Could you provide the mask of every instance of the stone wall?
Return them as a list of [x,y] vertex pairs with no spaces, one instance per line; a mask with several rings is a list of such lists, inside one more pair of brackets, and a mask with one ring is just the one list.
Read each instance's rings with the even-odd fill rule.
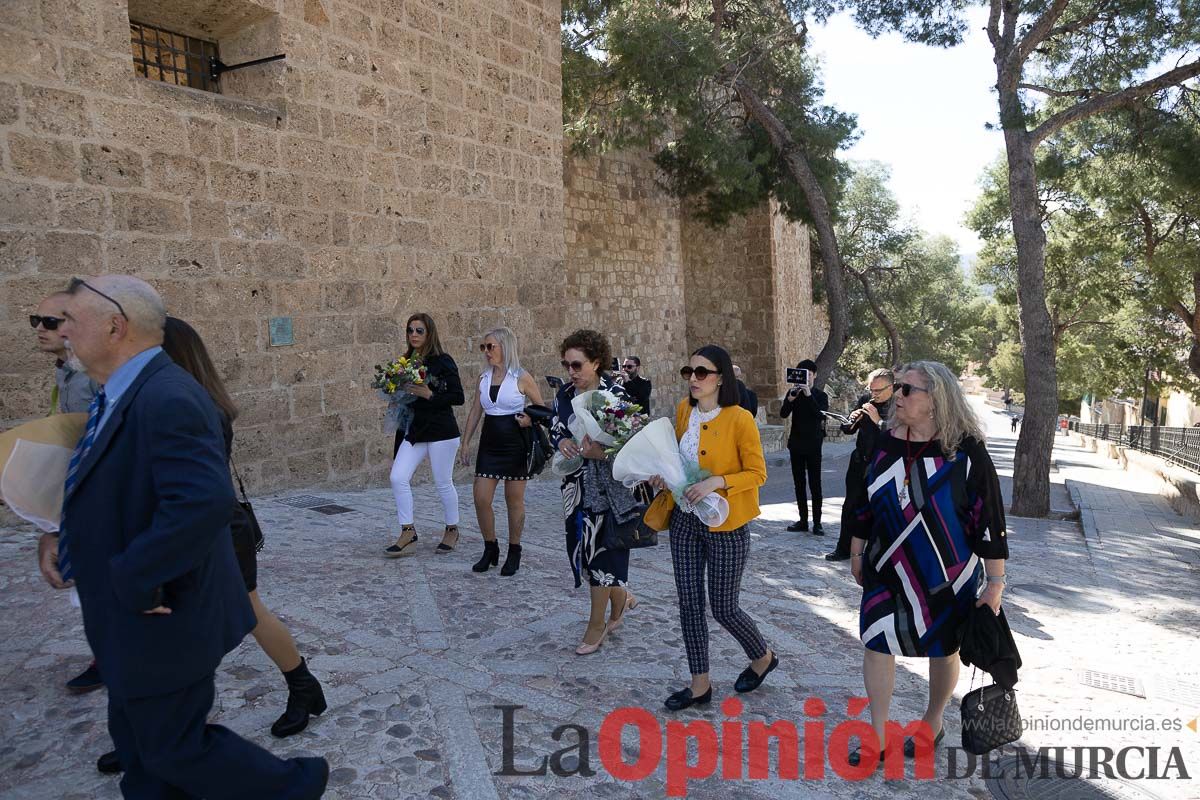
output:
[[688,348],[694,349],[709,342],[723,345],[742,368],[747,383],[759,396],[760,406],[776,419],[785,386],[784,369],[816,351],[824,339],[827,323],[813,305],[808,230],[802,225],[786,222],[773,204],[731,221],[727,227],[715,230],[689,217],[682,226],[685,273]]
[[676,371],[686,360],[684,289],[679,203],[656,186],[653,164],[645,157],[625,153],[584,159],[567,157],[564,170],[566,189],[566,257],[568,294],[572,308],[567,327],[592,327],[607,334],[616,356],[637,355],[643,363],[642,374],[653,382],[652,411],[655,415],[671,415],[683,389]]
[[[124,272],[145,276],[163,292],[172,312],[200,329],[242,408],[236,448],[249,484],[257,491],[285,486],[373,484],[383,477],[392,446],[380,428],[380,405],[367,385],[372,365],[399,352],[407,313],[429,311],[471,384],[481,332],[503,322],[517,330],[531,371],[549,372],[565,317],[559,30],[559,4],[540,0],[212,0],[40,0],[0,3],[0,334],[7,343],[0,365],[0,426],[45,412],[51,384],[49,359],[35,351],[26,318],[40,298],[76,274]],[[130,47],[130,14],[138,21],[217,41],[227,63],[284,52],[286,60],[226,75],[220,95],[134,76]],[[272,348],[267,331],[270,317],[293,318],[295,344]]]

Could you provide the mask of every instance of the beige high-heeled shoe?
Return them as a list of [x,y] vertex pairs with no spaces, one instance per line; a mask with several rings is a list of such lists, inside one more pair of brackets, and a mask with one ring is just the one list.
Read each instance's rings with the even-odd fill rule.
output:
[[609,632],[607,625],[601,635],[600,639],[594,644],[588,644],[584,642],[579,645],[575,651],[577,655],[586,655],[594,653],[598,650]]
[[626,590],[627,596],[620,615],[616,619],[611,621],[606,624],[606,633],[611,632],[618,628],[624,620],[626,613],[635,609],[639,603],[638,599],[630,592]]

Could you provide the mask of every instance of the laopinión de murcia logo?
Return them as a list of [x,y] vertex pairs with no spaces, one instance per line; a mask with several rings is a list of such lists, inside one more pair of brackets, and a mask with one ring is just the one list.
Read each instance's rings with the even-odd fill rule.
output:
[[[802,703],[805,719],[798,724],[786,718],[770,722],[742,719],[743,702],[734,696],[721,703],[722,719],[662,720],[643,707],[621,707],[607,714],[600,726],[596,745],[601,768],[618,780],[638,783],[665,766],[667,796],[686,797],[690,782],[715,777],[725,781],[788,780],[865,780],[880,771],[888,779],[951,780],[999,775],[1001,757],[1014,754],[1017,760],[1006,771],[1031,778],[1119,778],[1127,780],[1191,780],[1179,747],[1148,746],[1068,746],[998,749],[980,757],[957,747],[944,747],[943,769],[939,771],[930,727],[920,719],[906,724],[887,722],[886,739],[889,745],[880,761],[880,743],[872,725],[859,717],[868,706],[867,698],[850,698],[845,709],[849,718],[831,727],[826,723],[827,704],[814,696]],[[515,720],[522,705],[495,705],[502,715],[502,768],[494,774],[509,777],[592,777],[597,771],[592,767],[591,730],[571,722],[557,726],[549,734],[561,747],[545,754],[534,764],[516,765]],[[917,743],[910,774],[900,744],[909,736]],[[849,763],[849,753],[857,746],[861,754],[858,766]],[[1182,724],[1163,728],[1182,730]]]

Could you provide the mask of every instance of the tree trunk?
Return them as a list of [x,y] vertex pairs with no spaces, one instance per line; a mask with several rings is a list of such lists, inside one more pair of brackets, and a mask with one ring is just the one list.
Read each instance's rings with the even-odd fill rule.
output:
[[1009,185],[1012,222],[1017,249],[1019,316],[1025,385],[1025,409],[1015,455],[1011,513],[1018,516],[1045,517],[1049,512],[1049,469],[1058,415],[1056,356],[1053,328],[1046,302],[1045,283],[1045,233],[1042,225],[1034,157],[1034,146],[1023,121],[1016,123],[1022,116],[1016,92],[1005,92],[1002,88],[1000,102],[1009,171]]
[[884,329],[887,337],[889,350],[888,355],[887,368],[893,368],[899,366],[901,349],[899,333],[895,325],[880,304],[865,274],[849,270],[859,281],[863,287],[864,293],[873,313]]
[[841,257],[831,211],[827,198],[802,149],[778,117],[762,101],[755,90],[743,81],[735,77],[730,88],[737,94],[739,101],[749,116],[767,131],[773,147],[785,163],[791,175],[803,192],[816,229],[823,268],[829,319],[829,335],[816,359],[817,369],[816,386],[823,386],[844,350],[849,331],[848,302]]

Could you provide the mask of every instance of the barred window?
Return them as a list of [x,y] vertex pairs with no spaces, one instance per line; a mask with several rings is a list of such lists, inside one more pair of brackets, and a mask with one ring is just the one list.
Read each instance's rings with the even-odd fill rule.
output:
[[142,23],[130,21],[131,47],[135,73],[142,77],[182,86],[214,92],[219,92],[218,82],[212,74],[212,62],[219,56],[216,43],[183,35]]

